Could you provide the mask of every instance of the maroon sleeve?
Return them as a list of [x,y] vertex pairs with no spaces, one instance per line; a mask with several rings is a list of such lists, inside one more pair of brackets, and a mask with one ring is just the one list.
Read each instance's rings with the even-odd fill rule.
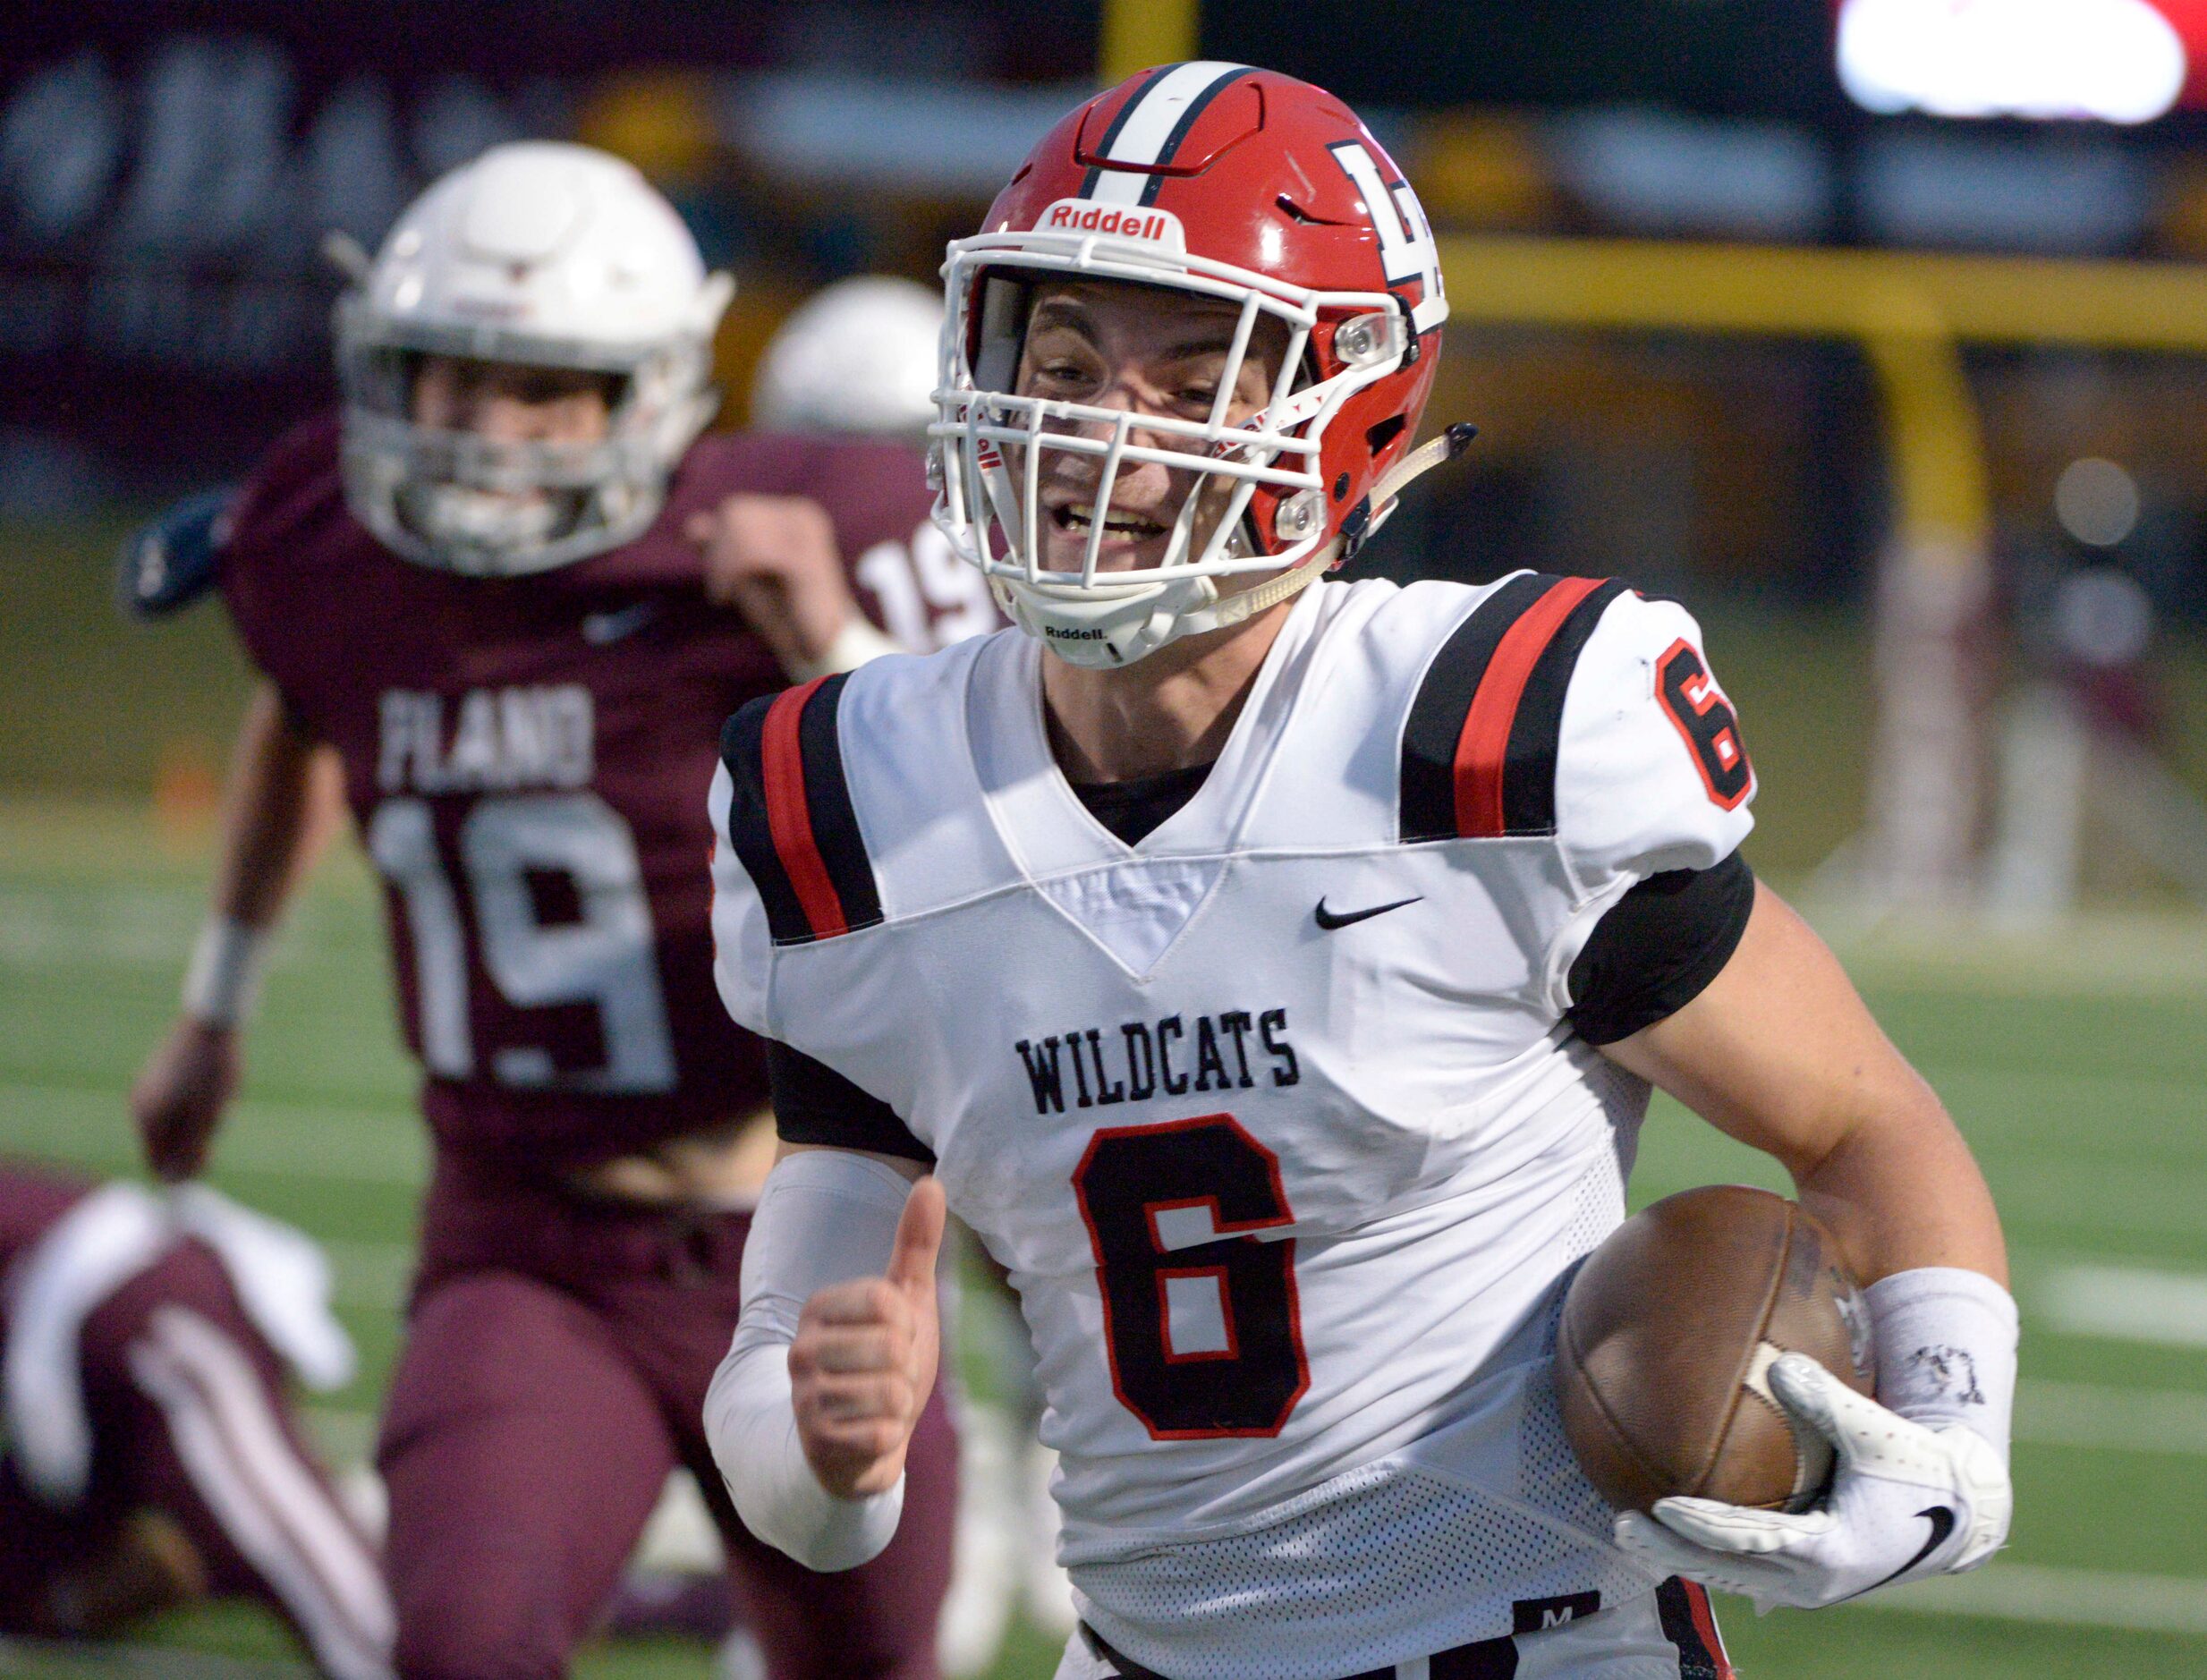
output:
[[76,1175],[13,1160],[0,1159],[0,1271],[4,1271],[20,1253],[46,1233],[76,1202],[93,1187],[90,1182]]
[[260,460],[235,498],[225,547],[225,565],[250,566],[318,526],[343,501],[338,460],[339,420],[333,413],[303,423],[281,437]]
[[635,543],[576,568],[580,583],[697,589],[703,583],[702,552],[682,534],[691,516],[736,495],[801,496],[814,499],[827,512],[857,603],[869,620],[911,649],[926,651],[1002,625],[980,574],[957,562],[930,521],[935,495],[927,483],[924,452],[904,442],[794,434],[709,434],[692,446],[670,487],[666,507],[650,530]]
[[369,541],[345,512],[338,460],[338,420],[331,413],[295,428],[269,449],[241,490],[233,512],[218,581],[232,620],[251,663],[277,685],[295,717],[306,717],[299,701],[304,672],[294,668],[301,654],[297,618],[301,586],[310,581],[317,556],[345,536]]
[[690,517],[738,494],[804,495],[802,441],[743,433],[709,433],[697,439],[678,464],[668,486],[666,504],[649,529],[631,544],[585,561],[573,569],[576,581],[589,587],[700,589],[704,577],[702,550],[683,534]]

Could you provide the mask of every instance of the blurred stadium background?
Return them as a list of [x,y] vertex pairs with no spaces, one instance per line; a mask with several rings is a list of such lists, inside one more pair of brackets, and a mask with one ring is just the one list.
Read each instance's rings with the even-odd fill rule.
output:
[[[2197,0],[1577,0],[1099,5],[1066,0],[700,0],[649,9],[564,0],[84,0],[0,14],[0,1149],[129,1175],[138,1159],[121,1096],[167,1017],[200,905],[224,753],[246,677],[216,609],[145,631],[111,604],[116,541],[165,498],[233,477],[269,437],[332,397],[320,236],[338,227],[369,243],[426,180],[502,137],[577,137],[632,157],[669,192],[741,288],[717,348],[734,426],[759,346],[809,289],[860,270],[931,274],[1037,134],[1101,77],[1178,55],[1249,60],[1320,81],[1356,104],[1404,164],[1441,233],[1454,317],[1434,420],[1474,420],[1481,440],[1417,496],[1370,561],[1393,573],[1486,578],[1519,565],[1627,576],[1700,614],[1764,777],[1751,861],[1808,907],[1979,1149],[2009,1224],[2025,1328],[2015,1544],[1990,1571],[1820,1616],[1732,1614],[1727,1628],[1745,1676],[2181,1676],[2207,1670],[2207,6]],[[314,1421],[338,1459],[361,1459],[395,1335],[423,1146],[395,1033],[368,878],[352,860],[324,871],[287,935],[216,1178],[327,1242],[367,1371]],[[275,1626],[228,1611],[174,1618],[124,1651],[0,1651],[0,1672],[53,1675],[294,1672]],[[1635,1196],[1767,1172],[1673,1108],[1658,1108]],[[703,1647],[604,1642],[581,1669],[593,1677],[707,1674]],[[1046,1676],[1051,1645],[1016,1627],[992,1676]]]

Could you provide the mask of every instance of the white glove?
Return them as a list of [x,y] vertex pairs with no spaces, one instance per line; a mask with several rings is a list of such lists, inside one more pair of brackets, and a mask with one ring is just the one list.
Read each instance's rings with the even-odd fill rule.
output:
[[1814,1608],[1850,1599],[1891,1582],[1965,1571],[1984,1563],[2006,1540],[2012,1513],[2012,1487],[2002,1456],[1991,1443],[1964,1424],[1928,1428],[1855,1393],[1804,1354],[1787,1353],[1770,1365],[1768,1381],[1786,1411],[1832,1443],[1837,1456],[1832,1489],[1820,1508],[1796,1515],[1700,1498],[1671,1498],[1656,1502],[1653,1518],[1627,1511],[1617,1519],[1616,1542],[1657,1576],[1679,1575],[1753,1599],[1760,1612],[1778,1605]]

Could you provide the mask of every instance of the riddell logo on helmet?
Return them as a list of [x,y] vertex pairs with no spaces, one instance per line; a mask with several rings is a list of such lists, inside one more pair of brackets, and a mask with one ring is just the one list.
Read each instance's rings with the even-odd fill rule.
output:
[[1070,199],[1056,201],[1044,211],[1035,225],[1038,232],[1089,233],[1157,242],[1176,250],[1185,250],[1184,234],[1177,216],[1167,211]]

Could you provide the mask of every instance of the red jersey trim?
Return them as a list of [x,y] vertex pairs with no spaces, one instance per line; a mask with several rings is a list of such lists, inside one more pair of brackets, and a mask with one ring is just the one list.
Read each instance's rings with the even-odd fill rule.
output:
[[1522,697],[1540,658],[1580,602],[1603,586],[1604,580],[1575,577],[1558,581],[1508,628],[1497,646],[1466,714],[1454,759],[1455,816],[1457,834],[1464,836],[1499,836],[1507,831],[1503,786],[1509,742]]
[[835,937],[849,930],[844,907],[819,848],[810,807],[799,730],[805,706],[828,679],[823,676],[781,693],[768,708],[762,733],[762,774],[769,828],[775,850],[816,938]]

